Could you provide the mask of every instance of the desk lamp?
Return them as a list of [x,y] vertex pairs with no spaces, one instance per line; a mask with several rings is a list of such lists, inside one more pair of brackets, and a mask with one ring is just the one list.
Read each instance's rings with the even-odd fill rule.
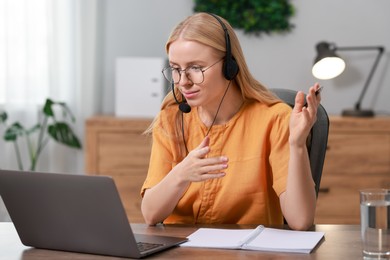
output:
[[325,80],[333,78],[338,76],[344,71],[345,67],[345,62],[336,54],[336,50],[339,51],[356,51],[377,50],[378,52],[377,56],[366,81],[363,88],[359,98],[355,105],[354,109],[342,110],[342,116],[366,117],[370,117],[374,116],[374,111],[366,109],[361,109],[361,103],[364,96],[379,62],[385,48],[381,46],[372,46],[350,47],[337,47],[335,44],[326,42],[321,42],[316,45],[317,53],[312,70],[312,73],[316,78]]

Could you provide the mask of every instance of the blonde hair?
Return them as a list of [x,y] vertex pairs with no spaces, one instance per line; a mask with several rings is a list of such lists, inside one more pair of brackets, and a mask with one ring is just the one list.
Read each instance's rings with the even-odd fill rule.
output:
[[[223,55],[226,51],[225,33],[221,25],[217,19],[210,14],[201,12],[188,17],[177,25],[171,33],[166,44],[166,51],[168,54],[171,43],[179,39],[184,39],[190,41],[195,41],[215,49],[215,50]],[[268,105],[280,102],[278,98],[264,86],[252,76],[247,66],[238,38],[230,24],[224,19],[219,17],[226,27],[230,36],[231,52],[239,67],[239,71],[237,75],[233,80],[235,84],[239,89],[241,91],[244,102],[251,101],[257,101]],[[164,99],[161,106],[161,110],[169,106],[176,105],[176,104],[176,103],[171,90]],[[184,144],[181,135],[181,113],[178,109],[178,113],[176,121],[177,129],[176,134],[178,142]],[[146,133],[151,133],[155,124],[155,120],[145,132]],[[174,86],[177,97],[180,101],[179,91],[176,86]]]

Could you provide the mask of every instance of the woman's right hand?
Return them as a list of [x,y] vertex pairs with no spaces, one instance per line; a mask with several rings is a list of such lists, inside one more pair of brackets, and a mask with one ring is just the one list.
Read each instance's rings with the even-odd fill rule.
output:
[[198,182],[222,177],[226,174],[224,171],[228,166],[228,158],[225,156],[214,157],[208,158],[207,156],[210,151],[209,143],[210,139],[207,135],[198,147],[191,151],[176,167],[177,173],[183,181],[188,182]]
[[171,214],[180,199],[192,181],[193,182],[198,182],[218,178],[225,176],[224,170],[228,167],[228,158],[223,156],[208,158],[207,156],[210,151],[209,145],[210,139],[206,136],[199,146],[190,152],[180,163],[176,165],[162,181],[153,187],[145,191],[141,206],[141,209],[146,223],[150,225],[154,225],[163,221]]

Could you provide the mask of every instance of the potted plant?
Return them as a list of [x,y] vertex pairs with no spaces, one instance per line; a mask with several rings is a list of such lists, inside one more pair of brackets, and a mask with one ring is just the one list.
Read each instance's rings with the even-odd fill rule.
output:
[[[10,125],[6,124],[8,117],[7,113],[4,111],[0,112],[0,124],[4,124],[6,127],[3,139],[7,142],[13,142],[15,150],[19,170],[24,170],[20,147],[18,140],[24,138],[26,142],[27,147],[26,147],[29,158],[30,164],[29,170],[34,171],[36,167],[40,154],[50,139],[51,138],[60,143],[72,148],[79,149],[83,148],[78,138],[75,134],[70,126],[69,122],[75,122],[75,118],[68,107],[64,102],[55,102],[47,98],[42,110],[37,123],[30,128],[26,128],[19,122],[15,122]],[[62,111],[62,116],[60,119],[55,112],[57,107]],[[37,138],[35,142],[33,141],[34,137]]]
[[288,21],[295,13],[294,7],[289,0],[229,0],[221,1],[199,0],[195,0],[194,12],[209,12],[217,14],[227,19],[234,28],[243,29],[246,34],[253,34],[257,36],[263,33],[270,34],[274,32],[288,32],[295,26]]

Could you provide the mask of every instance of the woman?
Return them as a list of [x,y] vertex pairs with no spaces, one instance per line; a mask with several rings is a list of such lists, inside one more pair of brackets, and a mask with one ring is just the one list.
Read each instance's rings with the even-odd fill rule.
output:
[[170,66],[162,72],[172,84],[172,92],[168,94],[164,100],[159,114],[148,131],[153,133],[153,144],[148,174],[141,192],[143,198],[141,207],[146,223],[153,225],[161,222],[168,223],[227,223],[272,225],[283,223],[283,216],[292,229],[306,230],[313,224],[316,201],[315,190],[306,145],[306,139],[316,119],[317,108],[321,98],[314,93],[319,87],[318,83],[311,87],[306,97],[307,106],[305,106],[304,94],[300,91],[296,97],[296,106],[292,109],[278,99],[252,76],[248,69],[238,40],[232,28],[226,20],[212,14],[204,13],[197,13],[184,20],[174,29],[166,45]]

